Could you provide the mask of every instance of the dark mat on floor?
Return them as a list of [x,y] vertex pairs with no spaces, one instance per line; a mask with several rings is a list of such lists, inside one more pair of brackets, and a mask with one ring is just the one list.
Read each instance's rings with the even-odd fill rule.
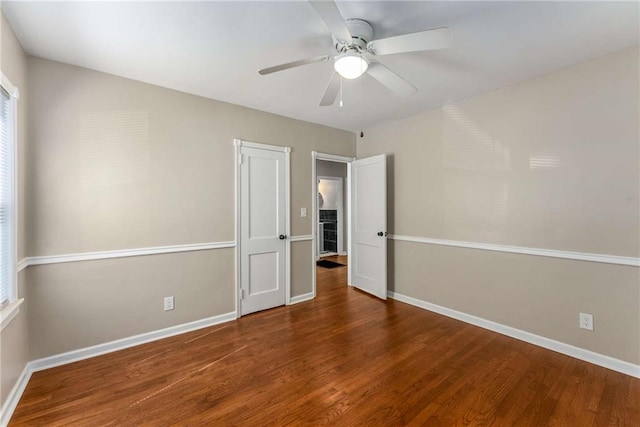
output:
[[339,263],[327,260],[320,260],[316,262],[317,266],[318,266],[331,269],[332,268],[341,267],[345,265]]

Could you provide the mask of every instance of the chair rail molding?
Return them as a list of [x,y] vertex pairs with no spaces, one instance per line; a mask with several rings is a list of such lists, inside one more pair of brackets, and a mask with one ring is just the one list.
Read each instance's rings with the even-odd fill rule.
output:
[[162,254],[197,251],[230,248],[236,247],[236,241],[223,241],[219,242],[212,242],[152,247],[118,250],[76,253],[56,255],[29,257],[23,258],[17,265],[17,270],[20,271],[29,266],[96,260]]
[[497,244],[438,239],[403,235],[390,234],[388,237],[393,240],[407,242],[454,247],[494,251],[548,257],[592,262],[596,262],[621,265],[634,266],[640,266],[640,258],[603,254],[599,254],[558,250],[538,248],[522,247]]

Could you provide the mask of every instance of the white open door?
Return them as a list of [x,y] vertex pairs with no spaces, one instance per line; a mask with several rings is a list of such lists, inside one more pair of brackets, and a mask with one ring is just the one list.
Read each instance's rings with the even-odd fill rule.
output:
[[239,257],[239,313],[243,315],[285,304],[288,285],[288,217],[288,151],[283,147],[262,146],[238,141],[239,147],[238,157],[239,169],[239,240],[240,244]]
[[350,193],[351,205],[351,244],[349,265],[351,285],[382,299],[387,299],[387,220],[386,197],[386,155],[382,154],[368,158],[356,160],[351,163],[351,189]]

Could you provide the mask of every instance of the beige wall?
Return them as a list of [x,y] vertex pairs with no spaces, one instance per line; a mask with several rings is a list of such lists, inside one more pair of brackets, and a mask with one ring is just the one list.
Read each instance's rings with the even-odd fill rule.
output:
[[318,160],[316,165],[317,169],[317,175],[322,176],[341,177],[346,179],[347,173],[347,164],[345,163],[336,162],[324,160]]
[[93,71],[36,58],[29,58],[29,82],[32,88],[29,122],[33,144],[33,188],[27,226],[36,231],[28,237],[28,254],[34,256],[214,241],[234,240],[234,138],[276,145],[291,146],[292,235],[310,234],[312,219],[299,217],[300,207],[311,207],[311,150],[319,149],[343,155],[353,155],[356,136],[352,133],[303,122],[157,87]]
[[[311,235],[311,216],[300,218],[300,207],[311,208],[311,154],[313,150],[348,156],[355,155],[355,134],[307,123],[38,58],[29,58],[31,170],[32,187],[29,196],[27,253],[36,256],[234,240],[234,138],[291,147],[291,235]],[[29,267],[31,358],[38,358],[235,310],[233,293],[234,273],[233,250],[220,249],[208,251]],[[307,242],[293,242],[292,297],[311,291],[311,245]],[[162,311],[162,296],[175,295],[175,311]]]
[[[625,50],[402,120],[386,123],[365,131],[365,137],[357,141],[357,157],[389,153],[389,232],[401,235],[636,257],[640,255],[639,79],[638,48]],[[640,363],[640,285],[639,268],[462,249],[403,242],[391,242],[390,280],[394,291],[635,363]],[[595,332],[578,329],[578,312],[594,313]]]
[[[2,13],[0,11],[0,69],[14,85],[18,87],[21,97],[18,103],[18,127],[17,131],[18,141],[18,230],[17,234],[18,258],[23,258],[25,254],[24,198],[25,190],[25,162],[27,151],[27,133],[26,120],[27,102],[26,69],[27,59],[16,37]],[[4,404],[8,394],[14,386],[28,359],[27,302],[20,307],[20,311],[10,324],[1,332],[0,339],[0,405]],[[18,296],[27,299],[23,272],[18,275]]]
[[295,297],[313,292],[312,277],[312,270],[309,266],[313,265],[315,259],[311,258],[313,246],[311,241],[292,242],[291,265],[291,292]]
[[[399,293],[516,328],[633,363],[640,364],[640,275],[637,267],[597,263],[470,249],[420,244],[391,240],[389,244],[389,289]],[[578,315],[581,311],[594,315],[594,332],[578,329]]]
[[[234,290],[234,249],[217,249],[212,250],[67,263],[29,267],[27,271],[30,287],[30,324],[31,358],[36,359],[147,332],[235,311]],[[163,312],[163,296],[175,296],[175,310]]]

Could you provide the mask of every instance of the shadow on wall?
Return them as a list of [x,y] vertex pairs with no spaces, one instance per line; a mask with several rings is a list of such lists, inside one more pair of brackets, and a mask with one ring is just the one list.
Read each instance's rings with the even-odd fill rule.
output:
[[395,177],[394,168],[394,161],[395,159],[393,154],[387,154],[386,160],[387,180],[387,231],[390,235],[395,233],[395,192],[394,190],[395,186],[394,175]]
[[387,245],[387,290],[390,291],[395,292],[395,246],[393,243]]
[[[395,233],[395,203],[394,180],[394,154],[388,154],[386,167],[387,171],[387,232],[391,234]],[[388,291],[395,291],[395,284],[394,280],[395,276],[395,249],[393,244],[387,244],[387,287]]]

